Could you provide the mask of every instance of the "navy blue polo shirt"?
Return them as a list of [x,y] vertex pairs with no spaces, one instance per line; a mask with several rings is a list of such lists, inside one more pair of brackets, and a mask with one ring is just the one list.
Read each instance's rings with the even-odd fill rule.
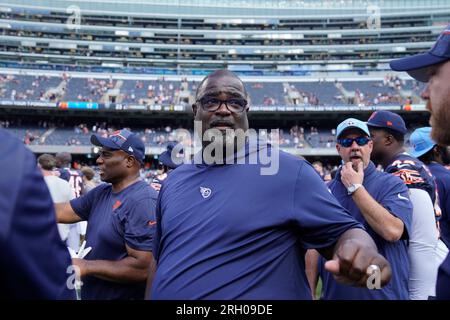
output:
[[340,170],[337,174],[334,180],[330,182],[329,187],[331,191],[343,207],[347,209],[354,218],[362,224],[373,239],[377,246],[378,250],[390,263],[392,270],[392,277],[388,285],[379,290],[371,290],[366,288],[352,287],[339,284],[335,281],[332,275],[324,269],[324,259],[321,257],[320,266],[320,273],[323,281],[322,296],[323,299],[337,299],[341,300],[354,299],[364,300],[367,299],[409,299],[408,284],[409,261],[408,257],[406,240],[410,232],[412,216],[412,205],[409,199],[408,189],[400,179],[389,174],[377,171],[373,163],[372,161],[364,171],[364,180],[363,185],[368,192],[374,199],[391,213],[402,221],[406,230],[402,239],[395,242],[390,242],[385,240],[375,232],[367,222],[353,200],[351,195],[348,195],[346,187],[342,184]]
[[439,220],[440,231],[440,235],[442,240],[449,249],[450,247],[450,171],[443,166],[437,163],[431,163],[427,166],[435,178],[439,199],[440,206],[442,214]]
[[0,298],[12,299],[75,299],[75,293],[72,282],[68,279],[71,275],[67,268],[71,265],[70,256],[58,233],[53,203],[48,189],[36,164],[36,160],[33,154],[23,146],[22,142],[0,128],[0,167],[4,169],[0,181]]
[[[305,273],[304,257],[306,249],[328,247],[334,244],[343,232],[349,229],[362,227],[337,202],[313,168],[305,161],[283,152],[279,153],[279,171],[274,175],[260,175],[261,164],[249,164],[249,154],[256,152],[252,150],[244,155],[247,164],[205,165],[184,164],[173,171],[163,183],[157,206],[157,223],[154,254],[158,265],[153,284],[152,299],[312,299]],[[259,149],[271,155],[272,147]]]
[[[73,209],[82,219],[88,221],[86,237],[86,247],[92,247],[92,251],[84,258],[88,260],[111,260],[115,261],[123,259],[128,256],[126,245],[136,250],[145,251],[152,251],[152,243],[155,226],[155,209],[157,192],[143,181],[139,181],[114,194],[111,184],[101,184],[86,194],[70,202]],[[144,299],[145,283],[118,283],[101,279],[94,276],[83,277],[82,299]]]

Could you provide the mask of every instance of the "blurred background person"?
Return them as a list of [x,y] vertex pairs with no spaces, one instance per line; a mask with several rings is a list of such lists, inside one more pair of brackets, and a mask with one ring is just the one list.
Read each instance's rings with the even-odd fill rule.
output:
[[95,188],[97,185],[94,180],[95,175],[95,171],[91,168],[87,166],[85,166],[81,168],[82,177],[83,181],[83,186],[85,194],[86,193]]
[[[158,156],[159,161],[157,171],[154,177],[152,178],[151,187],[158,191],[160,190],[162,182],[167,178],[168,174],[179,166],[183,156],[183,150],[182,148],[178,154],[172,153],[175,147],[178,149],[177,143],[169,143],[166,150]],[[174,157],[174,159],[171,158]]]
[[[52,199],[54,203],[60,203],[67,202],[75,198],[74,192],[67,181],[55,175],[54,170],[56,166],[56,158],[49,154],[43,154],[38,157],[37,161],[40,168],[46,184],[50,192]],[[64,224],[58,223],[58,230],[61,238],[65,243],[67,240],[69,235],[70,229],[73,225],[69,224]]]

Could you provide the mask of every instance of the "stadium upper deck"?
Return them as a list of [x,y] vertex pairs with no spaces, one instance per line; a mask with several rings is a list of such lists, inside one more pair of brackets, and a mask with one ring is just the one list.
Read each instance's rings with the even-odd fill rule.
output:
[[25,64],[29,66],[53,68],[59,65],[70,67],[97,66],[118,68],[124,70],[136,68],[157,68],[179,74],[191,74],[208,70],[227,67],[252,74],[285,74],[300,75],[323,70],[387,70],[386,63],[389,59],[423,51],[430,47],[437,35],[450,20],[450,2],[441,0],[427,1],[365,1],[267,1],[172,1],[68,1],[54,0],[40,1],[37,7],[34,1],[9,0],[0,7],[0,30],[2,37],[0,48],[0,64],[9,67]]

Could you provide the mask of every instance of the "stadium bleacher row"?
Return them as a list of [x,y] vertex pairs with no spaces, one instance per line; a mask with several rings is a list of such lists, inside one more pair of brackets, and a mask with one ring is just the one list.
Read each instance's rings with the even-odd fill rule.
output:
[[[47,124],[46,127],[30,126],[26,128],[9,123],[4,121],[0,121],[0,127],[4,127],[28,145],[78,146],[91,146],[90,138],[93,133],[97,133],[106,136],[119,128],[104,125],[88,127],[86,124],[81,124],[73,128],[65,127],[57,127]],[[291,128],[279,129],[279,135],[275,131],[267,130],[262,130],[258,131],[261,138],[267,139],[283,148],[295,148],[299,149],[308,148],[334,148],[336,143],[336,132],[335,128],[328,128],[322,127],[318,129],[314,126],[307,128],[299,126],[295,126]],[[133,131],[139,134],[147,147],[166,147],[168,143],[175,141],[183,141],[184,144],[191,145],[192,143],[193,131],[182,128],[172,128],[168,126],[164,128],[129,128]],[[406,136],[407,144],[410,133],[414,130],[414,124],[409,132]],[[189,132],[188,136],[185,135]]]
[[[64,101],[114,103],[148,105],[167,105],[192,104],[198,83],[186,80],[178,81],[167,81],[162,77],[156,80],[122,80],[112,79],[76,78],[65,75],[61,77],[21,75],[9,75],[0,73],[0,99],[14,101],[18,100],[59,102]],[[420,102],[419,95],[424,86],[413,80],[403,80],[397,77],[387,75],[383,80],[375,81],[324,81],[324,80],[304,82],[245,82],[253,105],[262,106],[283,105],[328,106],[339,104],[363,106],[368,105],[401,105]]]
[[[366,3],[352,3],[350,17],[341,17],[333,7],[317,7],[313,2],[304,1],[290,8],[289,2],[284,2],[282,11],[278,10],[279,16],[267,17],[265,10],[266,2],[261,7],[255,2],[256,8],[242,8],[236,14],[248,14],[247,18],[237,18],[231,13],[212,18],[186,14],[197,7],[186,4],[185,14],[170,13],[176,7],[164,10],[166,15],[151,14],[158,6],[148,7],[136,14],[127,14],[123,11],[111,12],[106,16],[103,10],[84,12],[82,5],[78,14],[79,21],[73,21],[73,15],[62,7],[16,6],[10,3],[0,11],[0,33],[4,40],[0,44],[1,61],[8,63],[14,62],[40,64],[45,60],[49,69],[59,63],[69,67],[112,65],[128,69],[152,66],[167,67],[178,74],[206,66],[210,69],[224,68],[230,62],[235,62],[256,71],[278,71],[277,63],[292,65],[292,70],[297,70],[302,63],[330,61],[355,64],[369,69],[392,58],[420,52],[428,48],[450,17],[450,8],[437,5],[427,10],[415,10],[413,5],[406,14],[394,6],[388,13],[380,17],[379,25],[372,27],[369,22]],[[217,14],[215,5],[201,9]],[[136,10],[131,4],[125,12]],[[391,4],[385,3],[387,9]]]

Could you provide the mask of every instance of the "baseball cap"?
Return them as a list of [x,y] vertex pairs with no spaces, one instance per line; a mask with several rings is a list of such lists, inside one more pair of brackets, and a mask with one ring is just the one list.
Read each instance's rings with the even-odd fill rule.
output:
[[445,30],[441,33],[433,47],[428,52],[399,59],[393,60],[389,63],[392,70],[399,71],[406,71],[410,76],[419,81],[424,82],[428,82],[429,78],[428,68],[436,64],[446,61],[450,59],[450,25],[448,25]]
[[432,149],[436,145],[435,141],[431,139],[430,133],[432,128],[430,127],[424,127],[416,129],[411,135],[410,138],[410,143],[412,147],[410,153],[412,156],[417,158],[423,155]]
[[376,111],[372,113],[367,122],[368,126],[384,128],[392,129],[393,130],[405,134],[407,133],[406,125],[402,117],[395,113],[389,111],[382,110]]
[[90,139],[91,143],[97,146],[106,147],[112,150],[121,150],[129,154],[134,156],[140,163],[143,163],[145,156],[145,146],[141,139],[134,133],[126,129],[122,129],[114,132],[105,138],[98,134],[92,135]]
[[[159,155],[159,161],[166,166],[172,169],[173,169],[177,168],[180,164],[175,163],[172,158],[172,152],[174,148],[179,144],[176,143],[169,143],[167,146],[166,151],[165,151]],[[174,155],[174,157],[178,158],[179,161],[176,162],[181,162],[182,158],[178,155]],[[181,148],[179,153],[181,154],[183,153],[183,149]]]
[[337,127],[336,132],[336,138],[339,138],[344,131],[351,128],[356,128],[361,130],[369,136],[370,136],[370,133],[368,127],[365,122],[352,118],[348,118],[340,123]]

